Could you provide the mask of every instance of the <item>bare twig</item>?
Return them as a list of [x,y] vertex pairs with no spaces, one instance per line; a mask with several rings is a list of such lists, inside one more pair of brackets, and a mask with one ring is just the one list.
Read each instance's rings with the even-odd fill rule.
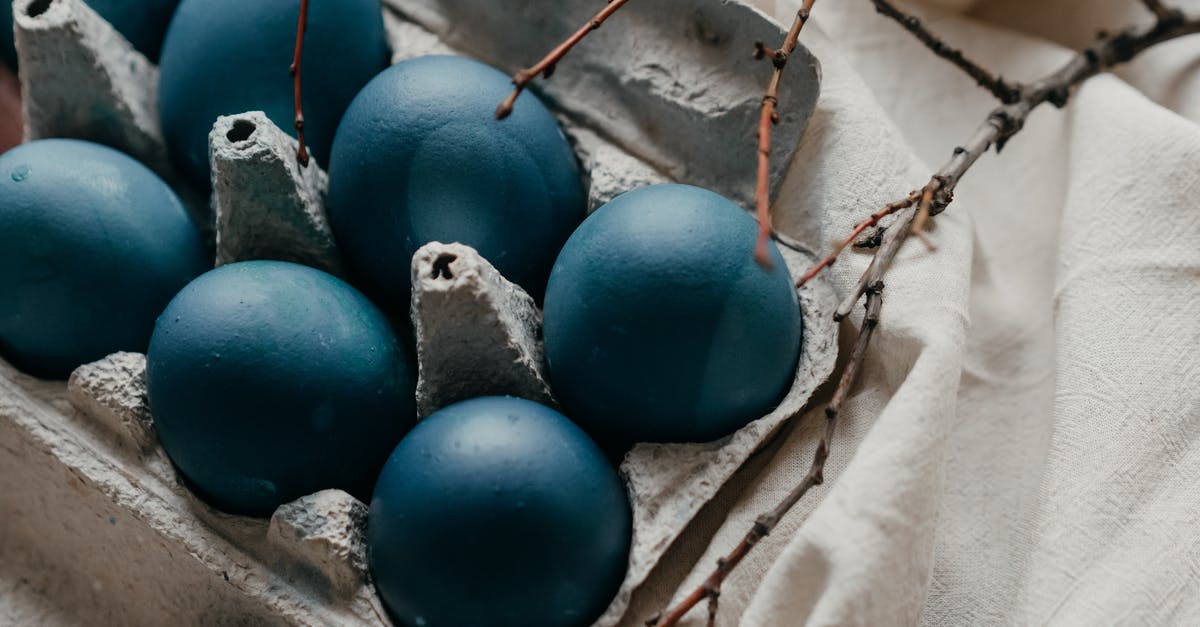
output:
[[755,258],[761,266],[768,267],[770,263],[767,253],[767,243],[771,236],[769,173],[772,127],[779,122],[778,107],[779,88],[788,59],[798,45],[799,36],[810,15],[815,0],[804,0],[794,19],[782,45],[778,50],[770,49],[761,42],[756,42],[754,55],[756,59],[769,58],[775,68],[763,98],[758,133],[757,179],[755,200],[759,230],[755,251]]
[[1155,15],[1156,19],[1160,21],[1165,21],[1174,18],[1173,13],[1177,13],[1177,10],[1169,8],[1163,4],[1160,0],[1141,0],[1142,4]]
[[921,191],[914,191],[904,199],[887,205],[882,209],[856,225],[849,236],[839,242],[828,255],[808,270],[801,278],[796,281],[796,286],[801,287],[823,270],[833,265],[843,251],[857,240],[866,230],[878,224],[885,217],[893,214],[902,209],[910,207],[920,199]]
[[626,4],[630,0],[608,0],[608,5],[568,38],[557,46],[537,63],[531,67],[520,70],[511,78],[515,90],[496,108],[495,117],[499,119],[507,118],[511,113],[517,99],[531,81],[541,74],[548,79],[553,73],[557,64],[569,51],[589,34],[600,27],[608,18]]
[[1200,17],[1186,17],[1180,12],[1168,8],[1166,20],[1159,20],[1149,27],[1134,27],[1100,37],[1094,44],[1075,55],[1057,71],[1033,83],[1020,87],[1021,97],[1017,102],[1000,106],[992,110],[967,143],[954,149],[952,157],[921,190],[883,209],[857,225],[850,236],[836,247],[830,255],[813,266],[796,284],[801,285],[823,270],[832,265],[838,255],[864,231],[884,216],[915,203],[914,194],[918,194],[923,201],[914,221],[920,227],[919,221],[941,213],[952,200],[954,191],[960,179],[986,151],[994,146],[999,152],[1005,143],[1020,131],[1031,112],[1040,105],[1048,103],[1061,108],[1065,105],[1073,88],[1088,78],[1131,59],[1149,47],[1176,38],[1200,32]]
[[297,159],[300,165],[306,167],[310,161],[304,138],[304,119],[302,107],[302,94],[301,85],[303,45],[307,27],[309,0],[300,0],[300,10],[297,25],[297,33],[293,60],[288,71],[293,80],[295,115],[294,124],[297,134],[298,142]]
[[[866,292],[868,285],[873,285],[882,281],[883,274],[877,270],[885,261],[889,263],[898,250],[902,232],[909,230],[917,212],[909,211],[897,217],[895,223],[892,227],[885,230],[876,253],[867,269],[860,277],[856,285],[845,298],[834,313],[835,320],[840,321],[846,317]],[[914,192],[919,198],[920,193]]]
[[1016,102],[1020,97],[1020,86],[1006,81],[1000,76],[965,57],[961,50],[949,46],[940,38],[925,28],[920,19],[901,10],[888,0],[872,0],[877,12],[898,22],[937,55],[958,67],[1003,103],[1008,104]]
[[878,322],[883,284],[878,282],[867,290],[866,312],[861,333],[856,342],[852,358],[843,373],[830,405],[826,409],[824,430],[815,450],[813,460],[808,472],[777,506],[757,518],[749,531],[729,554],[718,560],[717,567],[708,578],[677,605],[659,618],[648,621],[647,625],[666,627],[674,626],[694,607],[705,599],[709,599],[710,616],[715,616],[716,599],[726,578],[761,540],[770,534],[788,512],[812,488],[823,483],[825,464],[828,458],[839,411],[863,361],[868,344]]
[[832,254],[819,262],[797,282],[801,285],[832,264],[840,253],[862,233],[887,215],[896,214],[894,223],[888,227],[870,265],[852,292],[836,311],[842,317],[865,295],[866,312],[860,333],[826,412],[825,430],[817,444],[810,470],[775,508],[759,517],[739,544],[726,556],[718,560],[715,570],[676,606],[646,624],[661,627],[674,625],[701,601],[708,599],[711,613],[724,581],[756,544],[768,535],[809,490],[822,483],[836,421],[845,400],[862,367],[868,347],[879,320],[883,279],[907,237],[913,233],[918,222],[941,213],[950,203],[959,180],[988,149],[995,146],[997,151],[1022,128],[1031,111],[1046,102],[1061,108],[1065,105],[1073,88],[1088,78],[1126,61],[1156,44],[1200,31],[1200,17],[1190,17],[1168,8],[1164,13],[1155,12],[1159,19],[1150,27],[1131,27],[1113,35],[1104,35],[1055,72],[1031,84],[1018,86],[1019,100],[995,108],[965,145],[955,148],[949,161],[919,190],[879,211],[856,226],[852,235],[837,246]]
[[[770,261],[767,252],[767,242],[773,235],[770,219],[769,171],[772,127],[779,122],[778,107],[778,94],[783,72],[790,55],[796,48],[800,33],[808,19],[815,0],[804,0],[779,50],[769,48],[761,42],[755,43],[755,58],[771,58],[774,69],[763,99],[758,129],[757,178],[755,199],[756,215],[760,225],[755,250],[755,258],[762,266],[770,266]],[[630,0],[608,0],[607,5],[589,21],[532,66],[518,71],[511,79],[515,89],[498,106],[495,112],[496,119],[505,119],[511,114],[517,100],[528,84],[540,75],[548,79],[553,73],[558,63],[591,32],[597,29]]]

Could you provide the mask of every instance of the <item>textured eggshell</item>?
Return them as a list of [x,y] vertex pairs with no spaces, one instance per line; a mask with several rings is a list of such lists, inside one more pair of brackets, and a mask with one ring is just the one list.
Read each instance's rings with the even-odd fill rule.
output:
[[198,278],[181,291],[158,319],[148,354],[149,401],[158,434],[168,455],[206,500],[231,513],[267,516],[279,505],[321,489],[338,488],[365,499],[390,450],[415,420],[412,367],[384,317],[364,296],[336,277],[302,265],[273,261],[252,261],[225,265]]
[[553,268],[544,305],[544,341],[552,384],[569,415],[593,435],[606,441],[699,442],[722,437],[769,412],[787,391],[798,360],[802,327],[799,304],[782,255],[770,245],[771,269],[760,267],[753,258],[757,224],[747,213],[721,196],[699,188],[672,184],[645,187],[618,197],[591,215],[569,240]]
[[407,268],[415,251],[429,241],[459,242],[473,247],[506,277],[540,300],[555,255],[584,215],[586,198],[575,156],[553,116],[532,93],[521,96],[510,118],[499,122],[494,116],[495,107],[512,90],[508,77],[493,68],[462,57],[426,56],[398,63],[373,80],[353,101],[339,128],[329,167],[328,208],[338,242],[367,292],[391,309],[406,311],[410,287]]
[[631,531],[630,511],[622,485],[600,450],[579,428],[555,411],[531,401],[509,397],[483,397],[448,406],[419,423],[392,453],[377,485],[368,520],[368,545],[373,576],[385,604],[400,625],[463,625],[564,627],[588,624],[600,614],[616,590],[625,570]]
[[[292,129],[294,116],[293,87],[288,71],[294,52],[299,0],[182,0],[164,41],[160,65],[159,111],[172,160],[198,188],[209,188],[209,132],[218,116],[261,110],[280,128]],[[344,110],[362,86],[388,65],[389,53],[378,0],[311,0],[304,54],[302,80],[306,138],[317,161],[326,164],[336,129]]]
[[137,161],[110,148],[77,140],[53,139],[28,143],[0,155],[0,353],[24,371],[44,378],[65,379],[75,367],[119,351],[144,352],[157,316],[177,291],[209,266],[198,232],[176,195],[161,179]]
[[[169,22],[179,0],[86,0],[87,4],[103,17],[139,51],[152,61],[157,61]],[[13,36],[12,1],[4,1],[0,7],[0,52],[11,67],[16,67],[17,59]]]

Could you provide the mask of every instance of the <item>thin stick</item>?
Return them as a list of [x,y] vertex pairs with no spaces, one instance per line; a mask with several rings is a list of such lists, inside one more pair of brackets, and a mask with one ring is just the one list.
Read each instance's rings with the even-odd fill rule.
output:
[[925,28],[920,19],[904,12],[896,7],[889,0],[872,0],[877,12],[896,21],[916,37],[938,56],[952,63],[990,92],[1003,103],[1008,104],[1016,102],[1020,97],[1020,85],[1007,82],[1001,77],[969,59],[959,49],[948,46],[944,41]]
[[843,251],[857,240],[868,229],[878,224],[885,217],[905,208],[910,207],[920,199],[921,191],[914,191],[905,199],[889,204],[866,219],[858,223],[847,237],[839,242],[828,255],[812,267],[796,281],[796,287],[801,287],[825,269],[833,265]]
[[[876,252],[867,269],[860,277],[852,293],[847,295],[833,315],[836,321],[841,321],[846,317],[866,292],[868,285],[873,285],[882,281],[883,273],[877,270],[885,260],[890,261],[898,251],[899,245],[903,232],[909,229],[919,210],[913,212],[908,212],[898,216],[894,224],[884,232]],[[919,196],[920,192],[913,192]]]
[[767,254],[767,245],[772,233],[770,210],[769,169],[770,163],[772,127],[779,122],[778,107],[778,94],[783,72],[790,56],[798,45],[799,36],[810,15],[815,0],[805,0],[796,15],[780,50],[768,49],[761,41],[755,44],[755,58],[771,58],[774,69],[765,94],[762,99],[762,107],[758,129],[757,176],[755,199],[759,230],[755,250],[755,258],[762,267],[770,267],[770,260]]
[[598,29],[608,18],[626,4],[630,0],[608,0],[608,5],[577,31],[556,47],[534,66],[520,70],[512,78],[514,90],[497,108],[495,114],[496,119],[505,119],[511,114],[517,99],[531,81],[541,74],[548,79],[552,75],[557,64],[568,52],[593,31]]
[[1172,18],[1172,14],[1175,10],[1167,7],[1159,0],[1141,0],[1142,4],[1155,15],[1156,19],[1160,21],[1168,20]]
[[[866,311],[861,331],[826,412],[825,429],[818,443],[810,470],[776,507],[756,519],[748,533],[730,553],[717,561],[716,567],[705,581],[677,605],[646,624],[666,627],[674,625],[700,602],[719,595],[722,583],[752,549],[776,527],[780,521],[809,490],[822,483],[835,425],[842,406],[862,367],[870,341],[878,324],[884,278],[906,238],[914,232],[913,225],[918,216],[936,216],[951,203],[957,182],[992,145],[999,149],[1021,129],[1031,110],[1047,102],[1062,108],[1067,101],[1072,87],[1113,66],[1127,61],[1153,45],[1200,31],[1200,17],[1186,17],[1177,11],[1169,11],[1150,28],[1129,28],[1114,35],[1105,35],[1090,47],[1080,52],[1057,71],[1021,89],[1021,97],[1017,102],[1000,106],[992,111],[967,144],[956,148],[951,158],[922,189],[886,207],[855,227],[855,235],[845,241],[851,242],[883,214],[896,213],[895,223],[889,226],[861,283]],[[837,246],[837,251],[814,266],[801,281],[828,267],[848,243]]]
[[862,329],[854,348],[854,355],[842,375],[832,401],[825,411],[825,428],[815,450],[813,460],[807,473],[801,480],[775,508],[757,518],[750,530],[729,554],[718,560],[718,566],[709,577],[678,604],[656,620],[647,621],[647,625],[662,627],[673,627],[693,608],[703,600],[710,599],[710,615],[715,615],[715,602],[711,600],[716,598],[725,579],[763,538],[769,535],[787,513],[810,489],[824,482],[824,469],[831,447],[833,435],[841,405],[848,395],[848,391],[860,368],[871,337],[878,323],[881,304],[882,283],[877,283],[867,290],[866,312]]
[[[1149,47],[1176,38],[1200,32],[1200,16],[1186,17],[1177,11],[1167,9],[1167,19],[1157,21],[1149,27],[1131,28],[1099,38],[1093,45],[1078,53],[1058,70],[1040,80],[1020,88],[1022,95],[1017,102],[1000,106],[992,110],[967,143],[954,149],[953,155],[918,193],[922,199],[928,195],[928,216],[935,216],[945,210],[951,201],[958,182],[982,155],[993,146],[999,151],[1014,136],[1023,129],[1025,121],[1033,110],[1046,103],[1059,107],[1065,106],[1073,87],[1093,76],[1131,59]],[[911,194],[904,199],[888,206],[857,225],[850,236],[837,245],[829,255],[810,268],[796,284],[801,285],[834,263],[837,257],[868,228],[878,222],[881,217],[895,212],[897,207],[912,206],[915,197]]]
[[294,124],[297,133],[298,143],[297,160],[301,166],[306,167],[309,162],[309,156],[306,146],[304,135],[304,119],[302,107],[302,92],[301,85],[303,45],[307,27],[309,0],[300,0],[300,9],[297,27],[297,33],[293,60],[288,71],[293,80],[295,113]]

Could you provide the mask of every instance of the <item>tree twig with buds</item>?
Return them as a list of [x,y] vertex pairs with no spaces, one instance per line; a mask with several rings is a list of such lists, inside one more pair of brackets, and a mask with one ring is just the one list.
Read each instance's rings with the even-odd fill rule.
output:
[[877,12],[897,21],[938,56],[952,63],[977,82],[977,84],[990,92],[1003,103],[1008,104],[1015,102],[1020,98],[1019,85],[1007,81],[966,57],[961,50],[950,46],[925,28],[920,19],[915,16],[905,13],[886,0],[872,0]]
[[293,59],[288,72],[293,79],[295,115],[294,124],[297,134],[298,142],[297,159],[300,165],[306,167],[310,161],[304,137],[304,119],[302,107],[302,94],[301,85],[303,44],[307,28],[307,22],[309,6],[309,0],[300,0],[300,9],[297,24],[297,33]]
[[718,598],[723,582],[757,544],[769,534],[789,511],[814,487],[824,482],[824,468],[832,443],[832,439],[841,405],[847,396],[850,384],[856,377],[879,317],[883,284],[879,283],[869,288],[863,328],[856,342],[852,358],[843,372],[834,396],[825,413],[825,426],[808,472],[777,506],[757,518],[751,528],[735,548],[727,555],[719,560],[716,568],[705,581],[678,604],[661,616],[647,621],[647,626],[668,627],[676,625],[692,609],[702,601],[709,600],[708,625],[714,625]]
[[755,42],[755,59],[770,58],[774,69],[763,99],[758,129],[757,174],[755,201],[759,230],[754,256],[760,265],[769,266],[770,262],[767,253],[767,243],[772,234],[770,208],[769,174],[772,128],[779,120],[779,88],[787,62],[797,46],[800,34],[810,15],[815,0],[804,0],[796,15],[780,49],[771,49],[762,42]]
[[608,5],[568,38],[557,46],[537,63],[531,67],[520,70],[511,78],[515,89],[496,109],[495,115],[496,119],[504,119],[510,115],[517,99],[531,81],[540,75],[547,79],[551,77],[558,63],[591,32],[598,29],[605,21],[630,0],[608,0]]
[[[1142,0],[1157,18],[1152,26],[1132,26],[1114,34],[1102,34],[1092,45],[1076,54],[1058,70],[1037,81],[1026,84],[984,80],[979,77],[998,76],[969,61],[960,53],[948,56],[944,42],[885,0],[871,0],[884,14],[897,20],[940,57],[948,58],[1004,103],[990,112],[985,121],[965,144],[955,148],[949,161],[933,175],[925,186],[858,223],[850,235],[797,281],[800,286],[834,263],[843,250],[887,216],[895,216],[882,235],[870,265],[834,314],[839,319],[847,315],[864,296],[866,312],[858,339],[825,413],[826,423],[808,472],[774,509],[758,517],[740,543],[718,563],[709,576],[677,605],[647,622],[648,626],[671,627],[702,601],[708,600],[709,625],[713,624],[722,583],[746,556],[812,488],[823,483],[825,466],[832,444],[832,437],[841,408],[862,367],[870,342],[879,322],[884,278],[906,238],[921,229],[923,221],[944,211],[953,199],[956,186],[973,164],[992,146],[999,152],[1008,140],[1021,131],[1031,111],[1047,102],[1059,108],[1065,106],[1074,87],[1091,77],[1127,61],[1156,44],[1200,32],[1200,16],[1187,16],[1154,0]],[[1018,96],[1014,101],[1008,91],[1013,89]]]

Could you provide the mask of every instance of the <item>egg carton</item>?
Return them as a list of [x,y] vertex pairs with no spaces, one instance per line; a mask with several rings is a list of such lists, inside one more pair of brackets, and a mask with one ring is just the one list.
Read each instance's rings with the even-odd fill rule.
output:
[[[0,623],[19,623],[328,625],[391,624],[369,580],[364,533],[366,505],[338,490],[325,490],[280,507],[269,520],[225,515],[195,497],[158,444],[146,400],[145,355],[120,352],[78,369],[67,383],[36,380],[0,363]],[[765,68],[745,54],[750,42],[781,40],[783,28],[756,10],[737,1],[658,0],[631,4],[571,53],[553,79],[534,86],[561,122],[584,167],[592,210],[623,191],[655,182],[684,182],[708,187],[748,207],[752,203],[756,128]],[[210,199],[187,192],[166,158],[156,107],[157,69],[80,0],[14,0],[27,138],[73,137],[111,144],[137,157],[178,187],[201,222],[212,226],[218,263],[265,257],[300,261],[338,274],[342,263],[324,212],[326,177],[318,164],[302,169],[294,161],[296,142],[257,111],[220,118],[210,137],[214,190]],[[457,399],[508,392],[554,406],[540,345],[540,314],[532,299],[468,246],[431,242],[414,256],[412,313],[419,363],[418,403],[422,416]],[[702,444],[638,444],[620,463],[635,521],[627,578],[597,626],[644,620],[625,615],[631,596],[698,512],[745,461],[806,405],[833,370],[837,355],[836,297],[830,285],[817,279],[799,290],[805,333],[794,384],[777,409],[724,439]],[[384,0],[384,16],[395,61],[431,53],[465,54],[512,72],[586,21],[597,7],[581,0]],[[788,104],[777,128],[771,180],[778,187],[813,108],[819,86],[819,65],[802,45],[792,57],[782,96]],[[791,272],[803,271],[815,255],[795,246],[782,251]]]

